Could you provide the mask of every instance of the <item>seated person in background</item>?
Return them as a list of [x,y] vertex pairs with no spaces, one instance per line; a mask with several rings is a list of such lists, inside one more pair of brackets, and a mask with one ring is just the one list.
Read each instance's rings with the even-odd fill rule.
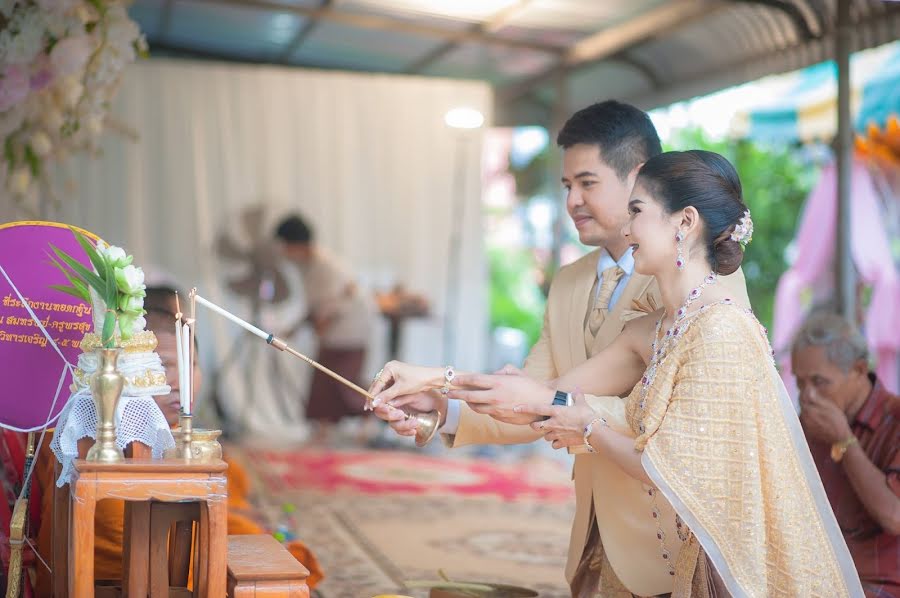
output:
[[[158,340],[157,352],[166,370],[168,383],[173,390],[169,395],[154,397],[170,426],[176,427],[180,410],[180,390],[178,382],[177,353],[174,325],[175,310],[175,290],[167,287],[147,287],[145,302],[147,329],[154,332]],[[97,504],[95,519],[95,579],[100,580],[116,580],[122,578],[122,543],[124,523],[124,500],[104,500]],[[263,534],[270,533],[253,518],[253,512],[248,497],[250,491],[248,475],[238,463],[225,457],[229,467],[226,472],[228,487],[228,535]],[[40,449],[35,475],[42,491],[41,520],[38,536],[38,549],[45,561],[50,554],[52,538],[54,469],[55,457],[49,449],[50,437],[49,433]],[[301,541],[291,541],[285,545],[289,552],[311,572],[307,582],[311,590],[322,579],[323,573],[317,559]],[[37,595],[50,595],[49,574],[43,566],[38,566]],[[198,393],[202,374],[199,362],[194,360],[194,395]]]
[[820,312],[812,315],[797,333],[792,350],[792,367],[800,393],[801,422],[828,498],[857,568],[866,596],[872,598],[900,598],[900,436],[900,397],[887,391],[868,368],[866,342],[860,333],[842,317],[834,313]]

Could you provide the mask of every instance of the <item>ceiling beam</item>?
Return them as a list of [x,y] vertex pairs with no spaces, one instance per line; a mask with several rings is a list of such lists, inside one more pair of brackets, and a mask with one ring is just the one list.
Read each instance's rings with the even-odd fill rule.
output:
[[578,42],[565,52],[557,63],[539,74],[500,89],[499,93],[502,101],[513,101],[529,92],[535,87],[549,82],[561,68],[570,69],[579,68],[601,61],[674,27],[679,26],[699,17],[709,15],[711,9],[721,7],[721,3],[714,0],[678,0],[664,3],[658,7],[616,26],[607,28]]
[[[306,23],[299,28],[297,33],[291,41],[286,46],[279,58],[279,62],[289,63],[290,58],[316,28],[319,22],[317,19],[308,19]],[[321,0],[320,4],[320,8],[325,8],[332,4],[334,0]]]
[[339,10],[332,6],[318,7],[310,7],[295,5],[288,5],[268,0],[195,0],[205,4],[222,6],[226,5],[240,8],[294,14],[307,18],[336,23],[353,27],[422,36],[460,42],[473,42],[536,51],[554,55],[562,55],[567,48],[558,45],[500,37],[489,32],[451,29],[423,23],[415,23],[377,14],[353,13]]
[[[518,0],[493,14],[486,22],[475,24],[468,29],[467,33],[484,34],[489,34],[498,30],[533,0]],[[460,38],[446,41],[412,64],[404,71],[408,74],[416,74],[420,73],[458,47],[464,40]]]

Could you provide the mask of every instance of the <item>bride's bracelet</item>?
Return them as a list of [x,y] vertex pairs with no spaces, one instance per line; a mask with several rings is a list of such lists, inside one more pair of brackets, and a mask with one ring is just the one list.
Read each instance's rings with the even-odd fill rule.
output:
[[588,452],[593,453],[597,450],[591,445],[590,440],[595,424],[599,423],[605,427],[609,427],[606,418],[599,416],[592,420],[584,427],[583,436],[584,445],[587,447]]

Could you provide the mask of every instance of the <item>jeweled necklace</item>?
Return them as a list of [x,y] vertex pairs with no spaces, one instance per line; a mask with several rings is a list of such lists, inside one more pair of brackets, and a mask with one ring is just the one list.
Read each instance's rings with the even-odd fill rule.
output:
[[[646,431],[643,421],[647,394],[659,367],[668,355],[676,339],[682,335],[687,325],[684,321],[688,314],[689,307],[701,296],[704,287],[716,283],[717,279],[715,272],[711,272],[698,286],[691,290],[683,305],[675,313],[673,324],[666,332],[664,336],[660,337],[661,326],[667,314],[663,312],[656,325],[651,350],[651,358],[647,369],[641,381],[642,385],[640,393],[639,413],[639,430],[642,435]],[[656,502],[657,489],[650,487],[648,493],[652,502],[652,509],[651,514],[656,522],[657,534],[661,549],[661,555],[668,567],[670,576],[675,576],[675,570],[672,556],[665,544],[666,537],[661,525],[661,515]],[[683,543],[689,537],[688,531],[680,518],[676,513],[676,527],[679,540]]]

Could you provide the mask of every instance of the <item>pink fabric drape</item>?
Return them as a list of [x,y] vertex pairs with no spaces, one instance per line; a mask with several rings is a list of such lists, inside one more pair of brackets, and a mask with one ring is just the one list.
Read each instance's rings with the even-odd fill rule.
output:
[[[896,393],[898,385],[897,359],[900,354],[900,278],[892,259],[888,237],[883,225],[878,196],[869,171],[861,160],[855,160],[852,169],[851,196],[851,255],[861,281],[872,287],[871,301],[865,316],[864,329],[870,350],[877,362],[877,374],[886,387]],[[818,183],[806,202],[797,237],[797,260],[781,278],[777,289],[774,315],[773,340],[785,382],[789,389],[794,389],[789,352],[792,339],[803,320],[809,306],[803,306],[802,295],[806,290],[823,291],[812,287],[831,272],[836,248],[837,207],[836,169],[833,163],[825,168]]]

